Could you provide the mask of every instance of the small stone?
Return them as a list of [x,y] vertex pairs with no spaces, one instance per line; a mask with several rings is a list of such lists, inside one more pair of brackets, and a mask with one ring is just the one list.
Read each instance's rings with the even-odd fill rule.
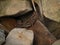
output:
[[0,45],[5,41],[5,37],[4,30],[1,30],[0,28]]
[[8,35],[6,39],[6,44],[4,45],[32,45],[33,41],[33,37],[34,37],[33,31],[22,28],[16,28],[12,30]]

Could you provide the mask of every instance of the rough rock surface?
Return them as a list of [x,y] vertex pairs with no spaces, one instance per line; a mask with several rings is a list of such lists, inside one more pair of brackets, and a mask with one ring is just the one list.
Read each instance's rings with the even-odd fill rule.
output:
[[13,15],[20,12],[21,14],[24,13],[25,13],[32,10],[29,0],[0,0],[0,18],[2,16],[6,16]]
[[0,45],[5,41],[5,36],[4,31],[0,29]]
[[16,28],[12,30],[8,35],[6,39],[6,44],[4,45],[32,45],[33,41],[33,37],[34,37],[33,31],[22,28]]
[[50,19],[55,21],[60,22],[60,0],[42,0],[42,4],[44,16]]

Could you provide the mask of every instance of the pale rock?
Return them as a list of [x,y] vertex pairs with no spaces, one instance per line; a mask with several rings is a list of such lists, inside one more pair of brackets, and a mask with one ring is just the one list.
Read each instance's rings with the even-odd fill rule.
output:
[[42,4],[44,16],[50,19],[55,21],[60,22],[60,0],[42,0]]
[[32,45],[33,41],[33,37],[34,37],[33,31],[22,28],[16,28],[12,30],[8,35],[6,39],[6,44],[4,45]]
[[60,45],[60,40],[56,40],[58,41],[56,41],[51,45]]
[[33,10],[32,9],[32,8],[29,0],[0,0],[0,17],[3,16],[8,16],[13,15],[18,13],[21,14],[19,13],[23,14],[26,13]]
[[0,28],[0,45],[5,41],[5,37],[4,30],[1,30]]

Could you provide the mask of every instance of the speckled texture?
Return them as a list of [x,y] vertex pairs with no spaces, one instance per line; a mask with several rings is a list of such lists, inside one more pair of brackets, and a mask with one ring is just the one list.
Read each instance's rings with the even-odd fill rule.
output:
[[4,31],[0,29],[0,45],[5,41],[5,36]]
[[25,13],[32,10],[31,6],[28,0],[0,0],[0,18],[2,16],[6,16],[13,15],[20,12],[22,15],[22,12]]
[[6,44],[4,45],[32,45],[33,43],[34,34],[33,31],[22,28],[14,28],[8,35],[6,39]]
[[55,21],[60,22],[60,0],[42,0],[42,4],[44,16],[50,19]]

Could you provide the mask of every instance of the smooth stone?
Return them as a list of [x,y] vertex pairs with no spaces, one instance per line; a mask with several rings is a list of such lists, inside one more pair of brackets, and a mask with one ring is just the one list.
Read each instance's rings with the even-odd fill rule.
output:
[[60,22],[60,0],[42,0],[42,4],[43,12],[44,16],[48,18],[57,22]]
[[9,16],[19,13],[20,14],[24,14],[30,11],[32,11],[32,8],[29,0],[0,0],[0,17],[3,16]]
[[0,28],[0,45],[5,41],[5,37],[4,30],[1,30]]
[[4,45],[32,45],[33,43],[33,41],[34,35],[32,30],[28,30],[23,28],[14,28],[8,35],[6,39],[6,44]]

